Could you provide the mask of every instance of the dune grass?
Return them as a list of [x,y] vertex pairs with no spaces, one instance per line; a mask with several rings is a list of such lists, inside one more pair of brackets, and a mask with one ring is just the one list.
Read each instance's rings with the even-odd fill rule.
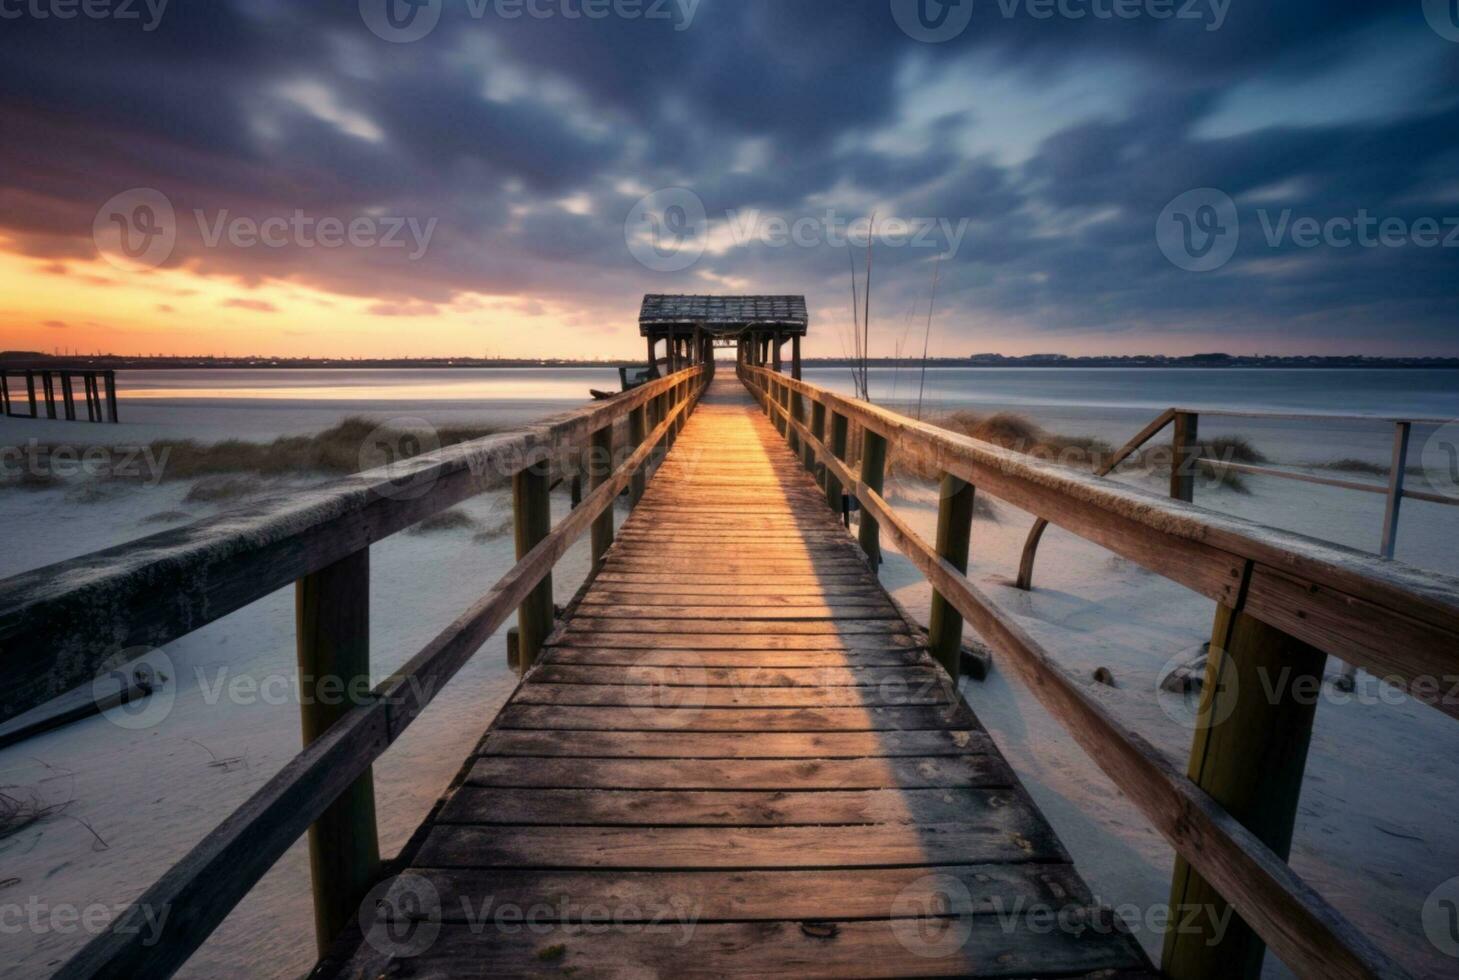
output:
[[[266,443],[232,439],[206,445],[192,440],[160,440],[150,443],[154,458],[162,459],[163,451],[167,453],[163,477],[168,480],[190,479],[209,475],[243,473],[267,476],[277,476],[309,472],[346,475],[359,471],[362,451],[368,438],[383,436],[401,449],[404,459],[417,454],[409,451],[411,441],[391,437],[400,434],[388,429],[380,431],[380,423],[361,417],[348,417],[333,427],[311,435],[280,437]],[[486,426],[444,428],[437,431],[440,445],[444,447],[494,434],[501,429]]]
[[[27,458],[0,471],[0,485],[21,489],[47,489],[67,485],[71,477],[118,482],[200,481],[188,494],[188,502],[221,502],[247,496],[266,488],[263,479],[303,475],[348,475],[360,471],[368,440],[386,440],[403,459],[434,448],[364,417],[348,417],[328,429],[310,435],[284,436],[261,442],[237,439],[206,443],[191,439],[156,439],[144,447],[115,445],[35,444],[23,448]],[[442,447],[480,438],[503,430],[490,426],[462,426],[439,429],[435,434]]]

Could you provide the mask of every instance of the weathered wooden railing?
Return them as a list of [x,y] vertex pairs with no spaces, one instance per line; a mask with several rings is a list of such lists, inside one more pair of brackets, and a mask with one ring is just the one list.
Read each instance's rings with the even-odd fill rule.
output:
[[[74,383],[78,378],[82,384],[82,396],[88,421],[117,423],[119,419],[115,371],[84,369],[28,369],[0,368],[0,409],[6,417],[78,420]],[[16,401],[23,401],[28,408],[23,412],[15,407]],[[11,382],[17,382],[16,391],[12,392]]]
[[[1191,928],[1167,933],[1163,970],[1174,978],[1256,976],[1265,944],[1302,977],[1398,977],[1407,975],[1286,865],[1315,704],[1298,693],[1321,681],[1324,653],[1358,664],[1451,716],[1459,716],[1459,702],[1443,679],[1459,677],[1459,580],[1211,512],[953,433],[754,365],[741,364],[738,373],[782,432],[798,437],[807,465],[819,469],[830,501],[850,493],[861,503],[861,546],[875,563],[882,532],[927,576],[935,591],[930,644],[955,677],[963,617],[1012,665],[1037,697],[1173,846],[1178,856],[1171,907],[1233,908],[1240,917],[1223,936]],[[975,492],[986,492],[1217,601],[1217,614],[1188,777],[1091,697],[1011,615],[965,576]],[[944,474],[936,546],[925,542],[881,495],[881,475],[887,451]],[[859,428],[864,446],[859,475],[845,464],[849,427]],[[792,393],[802,411],[790,411]]]
[[[640,491],[655,450],[671,440],[696,402],[711,368],[700,365],[529,428],[454,446],[400,463],[0,582],[0,666],[5,682],[0,721],[92,680],[123,649],[161,646],[295,582],[305,749],[141,895],[133,905],[58,972],[61,977],[166,976],[176,971],[285,851],[310,827],[317,938],[322,950],[348,922],[379,869],[370,767],[515,609],[519,612],[521,665],[530,667],[553,624],[551,569],[574,541],[591,528],[595,561],[612,541],[612,504],[623,490]],[[369,689],[368,624],[369,545],[497,485],[508,475],[513,479],[518,562],[495,586],[386,680]],[[550,461],[589,446],[596,449],[590,494],[553,528],[548,503]],[[616,467],[609,464],[615,422],[628,419],[632,450]],[[165,927],[155,943],[142,924],[165,909]]]
[[[1386,424],[1393,426],[1392,456],[1386,485],[1323,476],[1307,472],[1201,456],[1198,433],[1201,410],[1171,407],[1160,414],[1134,437],[1096,468],[1096,476],[1109,475],[1168,426],[1173,427],[1170,449],[1170,498],[1194,503],[1197,466],[1202,461],[1231,472],[1265,476],[1349,490],[1385,495],[1386,503],[1378,554],[1387,559],[1394,558],[1402,503],[1406,498],[1459,507],[1459,497],[1414,490],[1406,486],[1407,457],[1412,429],[1415,424],[1444,425],[1448,420],[1431,418],[1389,418],[1349,415],[1300,415],[1264,412],[1204,411],[1204,415],[1268,420],[1321,422],[1350,421]],[[1030,590],[1036,553],[1048,521],[1037,518],[1026,540],[1016,581],[1018,588]]]

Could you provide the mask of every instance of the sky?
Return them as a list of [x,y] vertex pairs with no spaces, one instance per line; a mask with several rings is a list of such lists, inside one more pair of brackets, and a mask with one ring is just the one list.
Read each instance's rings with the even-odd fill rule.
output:
[[853,281],[863,298],[870,261],[872,354],[960,356],[984,352],[1459,355],[1459,0],[582,0],[0,0],[0,349],[225,355],[631,357],[641,354],[635,317],[644,292],[805,293],[812,316],[807,357],[848,353]]

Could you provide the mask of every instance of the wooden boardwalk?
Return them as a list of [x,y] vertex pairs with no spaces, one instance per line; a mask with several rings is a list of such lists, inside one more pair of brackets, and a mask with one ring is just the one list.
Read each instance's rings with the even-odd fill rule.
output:
[[[1096,909],[1060,842],[873,575],[818,487],[733,377],[714,382],[619,535],[599,574],[568,611],[539,663],[506,705],[446,796],[408,846],[382,915],[413,909],[415,922],[376,922],[333,972],[352,977],[409,976],[1064,976],[1145,974],[1150,967],[1135,943]],[[1076,928],[1053,927],[1053,909]]]

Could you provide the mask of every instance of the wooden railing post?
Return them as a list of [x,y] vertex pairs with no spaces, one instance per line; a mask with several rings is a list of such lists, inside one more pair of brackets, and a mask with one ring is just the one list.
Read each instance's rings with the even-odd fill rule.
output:
[[28,369],[25,374],[30,415],[33,418],[38,417],[37,408],[37,401],[34,372]]
[[[846,458],[848,435],[848,420],[843,414],[830,410],[830,450],[833,456],[844,462]],[[825,479],[825,486],[828,505],[838,514],[842,514],[842,502],[843,490],[839,481],[828,468]]]
[[[320,737],[343,715],[372,697],[369,670],[369,553],[366,547],[296,582],[296,635],[302,735],[306,746]],[[322,956],[354,915],[380,869],[372,771],[368,769],[310,826],[309,843],[317,950]]]
[[1380,552],[1385,559],[1393,559],[1396,552],[1396,542],[1405,481],[1408,451],[1412,427],[1409,421],[1395,422],[1394,440]]
[[1193,503],[1197,460],[1200,450],[1198,442],[1198,414],[1189,412],[1177,412],[1174,416],[1171,467],[1170,498]]
[[[614,469],[613,460],[613,424],[609,423],[591,434],[590,441],[590,488],[594,489],[610,480]],[[594,520],[591,531],[591,549],[592,563],[595,568],[601,565],[614,541],[614,503],[610,501],[599,516]]]
[[115,371],[105,371],[106,396],[110,423],[118,423],[119,419]]
[[[632,450],[636,450],[646,439],[648,429],[647,422],[647,404],[634,408],[629,415],[629,444]],[[630,486],[630,507],[637,507],[646,489],[647,481],[647,462],[633,474]]]
[[60,376],[65,418],[70,421],[76,421],[76,413],[72,375],[68,372],[61,372]]
[[[542,462],[526,468],[513,475],[514,516],[516,556],[519,562],[551,531],[550,476],[548,463]],[[550,571],[518,608],[519,648],[519,667],[523,673],[533,666],[552,627],[554,618],[552,577]]]
[[48,370],[42,372],[42,387],[47,419],[57,419],[57,407],[53,373]]
[[[1323,653],[1223,603],[1217,609],[1188,774],[1195,783],[1282,859],[1289,855],[1317,699],[1326,658]],[[1258,979],[1265,947],[1248,925],[1232,913],[1225,931],[1217,932],[1212,924],[1227,922],[1228,902],[1178,856],[1170,899],[1171,922],[1183,926],[1166,933],[1162,969],[1173,980]]]
[[[949,474],[944,474],[941,481],[936,544],[937,554],[963,574],[967,571],[976,490],[969,483]],[[929,649],[955,682],[959,676],[963,618],[941,593],[934,589],[929,620]]]
[[[860,474],[860,482],[879,494],[883,491],[887,444],[885,438],[869,429],[862,427],[862,452]],[[864,506],[860,512],[859,542],[874,572],[880,567],[881,559],[878,524]]]
[[[819,401],[812,400],[810,432],[817,443],[825,444],[825,406]],[[803,447],[805,467],[816,477],[818,483],[824,487],[824,483],[813,445],[808,443]]]

